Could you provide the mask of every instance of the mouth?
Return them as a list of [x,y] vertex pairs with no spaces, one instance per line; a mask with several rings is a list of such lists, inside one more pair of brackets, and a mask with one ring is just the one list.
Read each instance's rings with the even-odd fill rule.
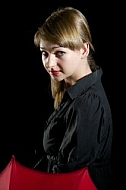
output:
[[50,71],[51,75],[53,75],[58,76],[60,72],[58,71],[51,71],[51,73]]

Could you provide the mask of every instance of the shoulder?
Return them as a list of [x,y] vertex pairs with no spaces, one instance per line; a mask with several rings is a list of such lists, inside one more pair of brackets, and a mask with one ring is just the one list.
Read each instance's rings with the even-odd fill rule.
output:
[[100,96],[96,94],[89,91],[90,92],[86,92],[82,94],[76,98],[75,97],[74,103],[75,107],[78,107],[76,108],[81,107],[89,108],[90,106],[93,107],[97,107],[102,103],[101,98]]

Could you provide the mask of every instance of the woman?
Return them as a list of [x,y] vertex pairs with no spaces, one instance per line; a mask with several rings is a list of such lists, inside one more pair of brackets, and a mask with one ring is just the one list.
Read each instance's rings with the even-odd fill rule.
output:
[[[62,173],[75,171],[87,166],[92,179],[98,190],[112,190],[111,185],[112,180],[111,161],[112,144],[113,134],[112,117],[110,107],[101,81],[102,69],[95,62],[93,58],[94,46],[93,48],[90,30],[85,16],[77,9],[70,7],[58,9],[50,15],[34,35],[34,42],[36,46],[40,48],[44,67],[50,76],[52,97],[54,98],[54,106],[55,110],[49,118],[44,129],[43,144],[44,149],[47,160],[46,171],[52,173]],[[45,163],[43,163],[44,167]]]

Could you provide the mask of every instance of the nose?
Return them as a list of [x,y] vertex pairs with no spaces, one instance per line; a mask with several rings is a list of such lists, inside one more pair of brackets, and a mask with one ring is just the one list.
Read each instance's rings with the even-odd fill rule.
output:
[[50,68],[55,66],[56,64],[56,58],[54,54],[50,54],[48,57],[47,61],[46,62],[46,67]]

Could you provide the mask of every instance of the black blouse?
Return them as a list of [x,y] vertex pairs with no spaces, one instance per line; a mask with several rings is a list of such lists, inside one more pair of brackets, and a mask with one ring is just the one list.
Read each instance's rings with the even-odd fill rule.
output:
[[111,171],[110,166],[112,147],[113,131],[113,127],[111,111],[109,103],[101,81],[101,77],[103,73],[101,67],[98,70],[84,77],[77,81],[77,83],[67,89],[65,93],[64,97],[58,109],[54,111],[48,120],[44,131],[43,144],[46,155],[47,153],[48,162],[47,171],[54,173],[60,172],[61,173],[74,171],[84,167],[88,166],[90,174],[94,182],[100,190],[101,189],[109,190],[109,184],[111,180]]

